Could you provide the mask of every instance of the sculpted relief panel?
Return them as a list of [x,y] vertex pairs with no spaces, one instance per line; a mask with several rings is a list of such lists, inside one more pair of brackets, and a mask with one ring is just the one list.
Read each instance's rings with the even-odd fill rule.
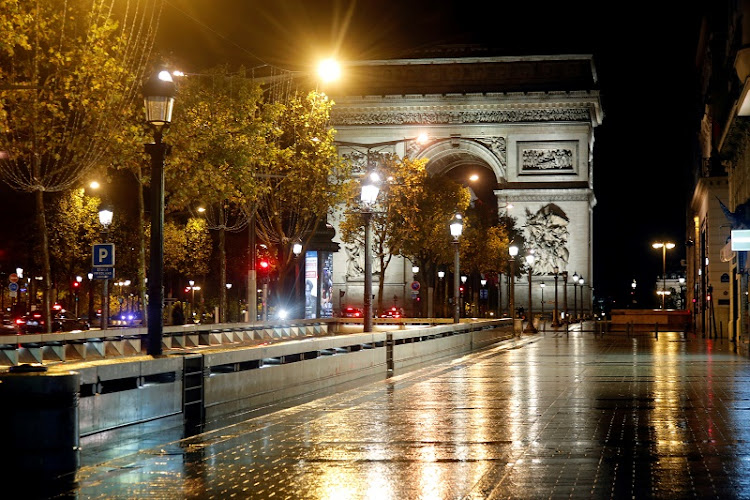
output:
[[554,204],[547,204],[534,213],[526,209],[526,223],[524,227],[524,235],[527,247],[535,249],[535,260],[533,268],[533,275],[546,275],[553,274],[555,265],[561,270],[566,270],[569,257],[569,251],[567,247],[569,232],[568,226],[569,219],[562,209]]
[[578,153],[577,149],[578,145],[576,141],[551,141],[547,142],[518,142],[518,155],[520,163],[520,174],[542,174],[549,173],[553,174],[566,173],[575,173]]

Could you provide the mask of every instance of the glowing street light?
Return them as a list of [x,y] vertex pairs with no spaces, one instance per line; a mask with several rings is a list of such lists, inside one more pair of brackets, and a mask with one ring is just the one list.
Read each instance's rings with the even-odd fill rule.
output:
[[168,148],[162,140],[164,130],[168,128],[171,122],[176,88],[170,73],[165,70],[159,70],[142,86],[146,118],[146,123],[152,128],[154,143],[146,145],[146,151],[151,157],[151,219],[150,260],[148,288],[147,354],[159,357],[162,353],[162,340],[163,328],[162,319],[164,295],[163,279],[164,253],[164,164]]
[[533,323],[533,312],[532,289],[532,270],[535,258],[533,254],[529,254],[525,257],[528,267],[528,274],[529,288],[528,292],[529,312],[529,320],[525,329],[524,328],[524,333],[538,333],[538,331],[535,327]]
[[515,334],[515,295],[514,291],[515,281],[515,259],[519,252],[519,248],[515,245],[511,245],[508,250],[510,257],[509,261],[510,269],[509,275],[510,277],[509,305],[509,312],[514,324],[513,330]]
[[[662,272],[663,284],[662,291],[666,291],[666,251],[675,248],[675,244],[671,242],[656,242],[651,245],[655,249],[661,248],[662,250],[663,274]],[[662,298],[662,309],[665,309],[665,300],[666,294],[660,294]]]
[[365,178],[361,187],[362,214],[364,218],[365,232],[364,278],[364,317],[363,321],[364,327],[363,332],[371,332],[373,328],[372,285],[372,240],[371,221],[373,213],[373,208],[379,193],[379,184],[380,178],[377,173],[371,171]]
[[460,291],[459,279],[460,267],[459,244],[459,239],[463,230],[463,215],[458,213],[454,215],[454,216],[449,225],[450,229],[450,233],[453,238],[454,254],[454,300],[453,323],[459,323],[460,319],[459,299]]

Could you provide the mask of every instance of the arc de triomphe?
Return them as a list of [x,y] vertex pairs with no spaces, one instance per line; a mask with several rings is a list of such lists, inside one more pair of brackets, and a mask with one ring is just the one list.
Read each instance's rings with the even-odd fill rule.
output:
[[[593,157],[594,131],[603,118],[594,62],[590,55],[560,56],[492,57],[409,59],[357,62],[346,65],[346,83],[328,92],[335,102],[331,120],[341,144],[378,145],[378,151],[428,159],[427,170],[432,175],[450,175],[458,172],[483,171],[481,189],[489,189],[497,199],[499,213],[515,218],[516,227],[522,231],[527,247],[535,248],[536,260],[532,270],[534,311],[539,312],[542,281],[548,285],[544,301],[550,305],[553,298],[553,267],[583,276],[586,285],[592,281],[592,213],[596,202],[593,189]],[[362,306],[363,274],[357,260],[363,251],[340,243],[337,220],[332,221],[342,250],[333,255],[333,297],[342,297],[340,304]],[[388,267],[384,288],[384,306],[395,304],[408,308],[411,299],[412,263],[396,256]],[[515,305],[528,308],[528,279],[522,278],[516,281]],[[354,159],[359,175],[364,171],[364,159],[357,147],[340,145],[339,153]],[[591,287],[578,287],[579,303],[591,308]],[[573,311],[572,285],[568,285],[568,310]],[[415,140],[421,134],[428,134],[427,144]],[[560,310],[563,306],[562,278],[560,282]],[[377,280],[372,293],[377,294]]]

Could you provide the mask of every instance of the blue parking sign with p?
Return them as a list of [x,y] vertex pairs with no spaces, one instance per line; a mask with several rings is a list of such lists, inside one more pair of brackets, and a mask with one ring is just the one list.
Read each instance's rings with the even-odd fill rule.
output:
[[112,243],[105,243],[103,244],[94,244],[93,246],[92,267],[113,267],[115,264],[115,245]]

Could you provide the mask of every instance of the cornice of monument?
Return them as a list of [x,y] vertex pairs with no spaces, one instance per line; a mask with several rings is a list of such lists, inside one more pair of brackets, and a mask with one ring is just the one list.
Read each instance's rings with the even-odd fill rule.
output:
[[430,105],[425,102],[408,102],[408,97],[401,96],[398,104],[381,99],[378,106],[372,106],[376,101],[371,100],[366,104],[362,100],[358,105],[352,102],[337,103],[330,114],[333,126],[362,125],[454,124],[489,123],[560,122],[575,122],[598,123],[599,117],[592,103],[578,101],[574,103],[539,102],[539,96],[531,100],[534,102],[483,103],[462,101],[454,104],[446,102]]

